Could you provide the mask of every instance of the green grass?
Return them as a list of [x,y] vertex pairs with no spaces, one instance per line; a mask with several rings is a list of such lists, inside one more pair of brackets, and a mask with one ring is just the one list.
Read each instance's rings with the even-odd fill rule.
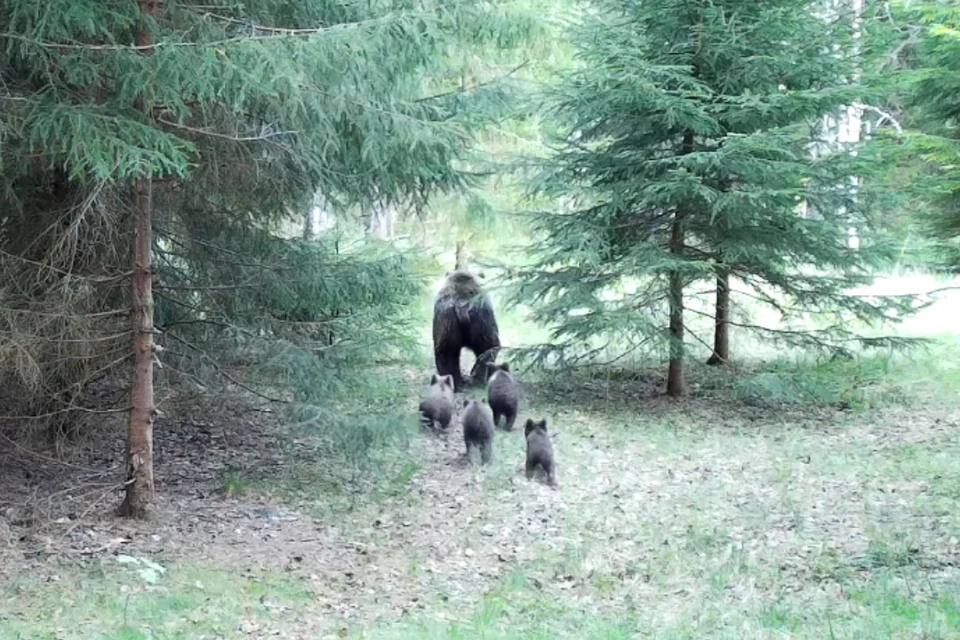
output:
[[[216,545],[202,550],[203,564],[171,553],[155,558],[167,571],[110,557],[87,564],[41,561],[0,588],[0,638],[194,638],[305,637],[543,639],[617,638],[694,639],[960,639],[960,439],[955,402],[960,392],[960,337],[935,335],[931,349],[912,353],[873,353],[851,360],[780,359],[740,363],[731,371],[690,366],[691,397],[681,403],[658,396],[661,371],[636,362],[614,371],[573,370],[560,378],[526,377],[527,403],[520,416],[547,417],[556,436],[560,487],[556,492],[523,478],[523,434],[498,432],[491,467],[463,467],[455,459],[463,447],[458,435],[421,434],[413,414],[429,365],[428,355],[390,396],[411,416],[391,445],[371,451],[370,465],[347,469],[308,433],[297,433],[278,472],[266,478],[233,468],[219,478],[220,493],[225,498],[279,500],[301,508],[297,552],[349,563],[321,562],[309,570],[244,572],[231,560],[218,560]],[[534,343],[542,337],[525,331],[522,312],[504,311],[504,331]],[[250,557],[269,560],[281,552],[268,536],[249,537]],[[357,581],[342,587],[345,570]]]
[[51,563],[39,572],[20,575],[0,590],[0,639],[100,639],[119,640],[157,638],[239,637],[241,624],[273,625],[305,606],[310,594],[300,581],[283,575],[264,573],[257,574],[229,572],[193,564],[171,564],[160,577],[148,579],[132,565],[122,565],[109,556],[98,564]]
[[768,405],[833,406],[852,409],[942,403],[960,393],[960,336],[934,336],[930,344],[912,351],[867,353],[851,360],[813,360],[809,358],[781,359],[753,366],[751,371],[734,382],[734,391],[739,399]]

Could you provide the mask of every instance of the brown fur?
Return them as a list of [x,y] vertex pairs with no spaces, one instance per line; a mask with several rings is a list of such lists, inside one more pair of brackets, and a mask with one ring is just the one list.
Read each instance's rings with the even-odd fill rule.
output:
[[488,401],[492,411],[494,426],[499,426],[501,416],[505,418],[505,423],[504,427],[506,431],[512,431],[519,411],[520,397],[520,388],[511,371],[508,363],[496,364],[487,363],[488,377]]
[[452,375],[440,376],[433,374],[431,378],[428,396],[419,406],[422,424],[432,429],[437,422],[443,430],[449,427],[455,412],[454,393],[454,385]]
[[494,429],[492,413],[485,400],[481,401],[470,400],[465,402],[461,419],[467,459],[469,462],[472,448],[480,448],[481,464],[489,464],[492,460],[492,445],[494,433]]
[[500,346],[499,332],[492,303],[472,274],[462,271],[455,271],[447,276],[446,282],[435,298],[433,325],[433,339],[436,368],[439,375],[453,375],[455,391],[462,391],[465,385],[460,366],[461,349],[468,348],[476,355],[476,363],[471,373],[473,380],[485,381],[485,364],[495,358]]
[[527,479],[532,479],[538,466],[546,475],[548,484],[555,489],[557,485],[556,474],[556,468],[552,444],[547,428],[547,419],[537,422],[531,419],[527,419],[524,430],[527,446],[526,465],[525,469]]

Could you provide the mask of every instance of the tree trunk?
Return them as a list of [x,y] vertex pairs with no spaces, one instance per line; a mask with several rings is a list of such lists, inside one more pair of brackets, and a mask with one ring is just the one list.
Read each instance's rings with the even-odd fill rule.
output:
[[316,225],[315,207],[311,206],[307,210],[305,214],[304,223],[303,238],[309,240],[316,238],[317,234]]
[[713,352],[707,361],[708,365],[726,364],[729,360],[729,333],[730,311],[729,269],[721,266],[717,268],[716,289],[715,320],[715,328]]
[[[670,358],[667,379],[666,394],[675,397],[685,395],[686,389],[683,362],[683,346],[684,336],[683,313],[683,284],[682,275],[676,270],[669,272],[669,308]],[[684,238],[681,215],[679,211],[675,216],[672,229],[670,243],[670,252],[676,256],[682,253]]]
[[[126,464],[125,498],[119,509],[120,515],[139,518],[145,516],[154,495],[153,458],[153,427],[158,414],[154,402],[153,373],[154,341],[152,278],[152,178],[140,178],[134,187],[132,217],[133,237],[131,288],[131,318],[133,338],[134,368],[131,384],[131,408],[129,413]],[[158,0],[137,0],[144,16],[152,16],[156,13]],[[136,35],[137,46],[148,47],[153,44],[152,35],[142,28]],[[141,49],[145,55],[152,54],[152,49]],[[140,108],[146,112],[148,105],[139,104]]]
[[134,367],[131,389],[131,408],[129,412],[126,475],[126,497],[120,508],[120,515],[142,518],[146,513],[154,493],[152,435],[157,413],[154,403],[153,372],[154,341],[151,248],[152,180],[144,177],[135,186],[133,214],[134,237],[131,297]]
[[[666,387],[667,395],[675,397],[686,395],[686,387],[683,362],[684,338],[683,309],[683,275],[676,269],[669,271],[669,311],[670,357]],[[669,245],[669,251],[675,259],[679,260],[684,252],[685,242],[683,222],[686,215],[682,206],[677,209],[674,217]],[[685,133],[680,154],[685,155],[694,151],[694,137],[692,133]]]
[[335,222],[331,210],[331,205],[321,191],[317,190],[314,194],[305,216],[303,237],[306,239],[315,239],[335,226]]
[[316,214],[315,225],[317,233],[324,233],[333,229],[336,225],[336,220],[331,210],[332,204],[324,197],[318,194],[315,208]]
[[367,224],[367,231],[375,238],[382,240],[390,239],[394,236],[395,224],[397,216],[397,212],[394,206],[382,203],[376,202],[371,206]]

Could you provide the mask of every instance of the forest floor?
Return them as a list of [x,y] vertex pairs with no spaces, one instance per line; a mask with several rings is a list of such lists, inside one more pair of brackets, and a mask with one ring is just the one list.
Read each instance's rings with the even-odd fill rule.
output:
[[[0,452],[0,639],[258,638],[862,638],[960,638],[960,410],[953,396],[900,401],[903,390],[925,384],[900,372],[895,394],[888,383],[875,397],[897,399],[849,409],[826,406],[753,406],[693,375],[692,397],[679,403],[658,395],[663,380],[641,376],[631,379],[570,379],[560,386],[529,385],[517,432],[496,434],[494,462],[488,469],[462,465],[459,428],[448,434],[412,433],[407,445],[384,459],[373,491],[351,494],[336,489],[308,437],[278,437],[277,417],[265,409],[194,417],[183,411],[156,431],[158,506],[152,521],[132,522],[115,518],[121,444],[76,451],[68,468],[4,444]],[[522,422],[528,416],[549,418],[559,466],[558,490],[524,479]],[[957,382],[956,360],[939,358],[951,371],[931,374]]]

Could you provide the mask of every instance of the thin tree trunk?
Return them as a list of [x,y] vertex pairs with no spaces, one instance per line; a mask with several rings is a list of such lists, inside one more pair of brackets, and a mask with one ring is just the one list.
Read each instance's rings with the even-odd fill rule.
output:
[[[119,509],[120,515],[139,518],[145,516],[154,495],[153,458],[153,427],[158,414],[154,402],[153,371],[154,341],[152,278],[152,178],[141,178],[134,186],[132,219],[133,223],[133,237],[131,291],[131,316],[133,337],[134,369],[131,384],[131,408],[129,413],[126,464],[125,498]],[[138,0],[142,13],[147,16],[155,15],[158,0]],[[136,36],[136,45],[150,47],[153,43],[152,35],[142,29]],[[153,53],[151,49],[142,49],[145,54]],[[141,109],[146,109],[146,105],[140,104]]]
[[145,515],[154,494],[153,463],[153,428],[157,414],[154,402],[153,369],[154,341],[151,248],[152,179],[143,178],[135,186],[133,215],[134,237],[131,297],[134,361],[134,369],[131,387],[131,408],[129,412],[126,473],[126,497],[120,508],[120,515],[140,518]]
[[303,238],[309,240],[316,238],[317,234],[315,219],[315,207],[309,206],[305,214],[304,223]]
[[317,190],[312,197],[311,202],[305,215],[303,237],[306,239],[315,239],[330,230],[335,226],[335,221],[330,210],[331,204],[320,190]]
[[715,320],[715,328],[713,352],[707,361],[708,365],[726,364],[729,360],[730,297],[729,280],[729,269],[721,266],[717,268],[716,289]]
[[[684,345],[683,302],[683,275],[675,269],[669,272],[669,311],[670,357],[667,377],[666,390],[667,395],[675,397],[686,395],[686,389],[683,358]],[[686,214],[680,206],[674,216],[669,245],[670,252],[675,259],[680,259],[684,253],[685,241],[683,223]],[[683,140],[681,152],[684,156],[694,150],[694,137],[692,133],[685,133]]]
[[374,202],[371,206],[367,224],[367,231],[375,238],[382,240],[391,239],[394,235],[395,224],[397,213],[393,205],[378,202]]
[[[683,282],[682,275],[676,269],[669,273],[669,307],[670,357],[667,379],[666,394],[672,396],[683,396],[686,392],[686,388],[683,363],[683,346],[684,336],[683,313]],[[670,242],[670,252],[678,257],[682,252],[684,243],[684,232],[682,226],[682,215],[678,212],[674,218]]]

